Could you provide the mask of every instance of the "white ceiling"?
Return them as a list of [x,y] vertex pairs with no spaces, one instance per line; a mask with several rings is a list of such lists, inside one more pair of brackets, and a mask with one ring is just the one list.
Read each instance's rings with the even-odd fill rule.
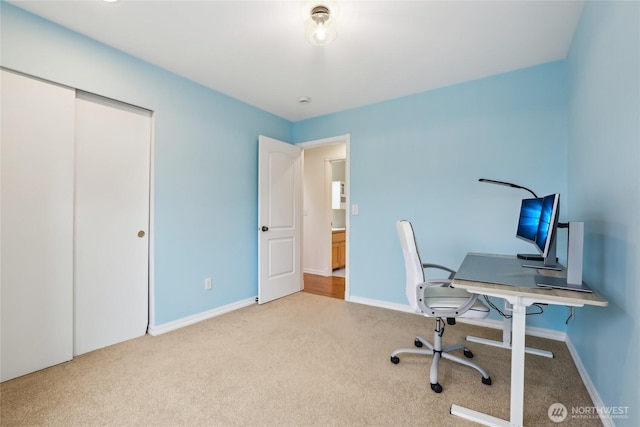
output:
[[[9,1],[17,6],[215,90],[292,121],[296,121],[560,59],[565,59],[584,5],[584,1],[337,1],[213,1],[121,0],[115,4],[98,1]],[[304,22],[311,8],[319,3],[329,6],[336,21],[338,38],[328,46],[317,48],[304,39]],[[312,99],[306,106],[297,101],[304,95]]]

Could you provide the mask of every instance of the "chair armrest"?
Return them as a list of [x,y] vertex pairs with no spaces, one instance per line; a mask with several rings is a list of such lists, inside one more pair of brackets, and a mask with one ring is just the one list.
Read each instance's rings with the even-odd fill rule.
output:
[[449,279],[453,279],[456,273],[456,271],[445,266],[440,265],[431,263],[422,263],[422,267],[423,269],[430,268],[434,268],[446,271],[450,273],[449,278]]
[[427,284],[427,287],[439,285],[440,286],[445,286],[449,287],[451,283],[452,279],[427,279],[423,284]]

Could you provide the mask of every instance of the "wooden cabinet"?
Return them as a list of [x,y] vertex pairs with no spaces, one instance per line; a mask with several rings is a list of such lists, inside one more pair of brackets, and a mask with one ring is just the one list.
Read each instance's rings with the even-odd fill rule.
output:
[[346,230],[334,230],[332,233],[332,269],[344,268],[346,264]]

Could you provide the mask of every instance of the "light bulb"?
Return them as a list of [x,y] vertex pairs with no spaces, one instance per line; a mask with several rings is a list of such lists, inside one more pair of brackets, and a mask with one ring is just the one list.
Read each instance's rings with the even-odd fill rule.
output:
[[325,41],[327,37],[327,32],[324,23],[320,22],[314,34],[316,39],[321,42]]

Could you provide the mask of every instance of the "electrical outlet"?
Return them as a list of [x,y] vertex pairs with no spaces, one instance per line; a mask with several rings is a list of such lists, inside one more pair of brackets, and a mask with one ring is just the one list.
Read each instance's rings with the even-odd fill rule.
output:
[[205,277],[205,281],[204,288],[206,290],[211,290],[212,288],[212,278],[210,277],[206,278]]

